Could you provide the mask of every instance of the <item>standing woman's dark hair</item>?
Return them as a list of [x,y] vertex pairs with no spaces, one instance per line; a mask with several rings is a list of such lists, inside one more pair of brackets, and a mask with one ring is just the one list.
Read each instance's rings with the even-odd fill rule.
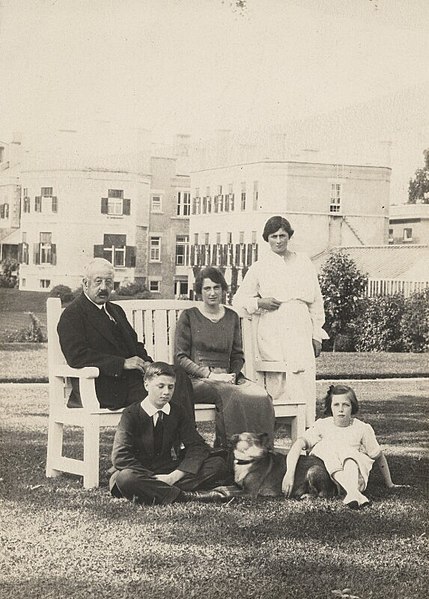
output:
[[324,414],[327,416],[332,416],[332,408],[331,408],[333,396],[346,394],[350,400],[352,411],[351,409],[352,416],[358,412],[359,408],[358,400],[354,391],[352,388],[346,385],[331,385],[329,388],[324,400],[325,405]]
[[279,216],[273,216],[266,222],[264,228],[262,236],[265,241],[268,242],[268,236],[274,233],[280,229],[284,229],[288,234],[290,239],[293,236],[294,232],[288,220],[283,217]]
[[228,286],[222,273],[216,267],[209,266],[202,269],[198,274],[196,278],[195,285],[195,290],[197,294],[201,295],[203,282],[205,278],[209,279],[220,286],[225,293],[228,289]]

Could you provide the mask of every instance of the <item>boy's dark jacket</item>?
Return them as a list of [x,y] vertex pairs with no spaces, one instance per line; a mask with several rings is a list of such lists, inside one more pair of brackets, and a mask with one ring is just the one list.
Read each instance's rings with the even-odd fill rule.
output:
[[[170,414],[164,416],[164,429],[162,450],[159,456],[154,456],[153,429],[152,418],[143,410],[140,403],[134,403],[124,410],[115,435],[112,453],[113,472],[129,468],[150,475],[154,473],[168,473],[176,469],[196,475],[204,461],[212,453],[209,447],[195,429],[195,425],[188,417],[182,406],[170,402]],[[109,482],[112,489],[115,481],[114,474]],[[186,448],[178,454],[182,443]]]

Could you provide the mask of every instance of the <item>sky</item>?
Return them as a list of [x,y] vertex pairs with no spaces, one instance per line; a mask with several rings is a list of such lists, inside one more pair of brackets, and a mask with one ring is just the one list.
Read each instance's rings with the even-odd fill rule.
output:
[[[0,0],[0,140],[7,142],[19,131],[26,146],[43,145],[55,130],[96,131],[108,125],[131,146],[131,131],[148,130],[153,140],[169,140],[177,133],[189,133],[196,139],[204,139],[218,129],[284,132],[291,149],[309,147],[329,151],[337,161],[392,162],[392,202],[406,201],[407,180],[423,162],[422,150],[429,145],[429,37],[427,33],[429,2],[425,0],[248,0],[245,12],[234,10],[229,0]],[[391,146],[390,159],[386,155],[387,144]]]

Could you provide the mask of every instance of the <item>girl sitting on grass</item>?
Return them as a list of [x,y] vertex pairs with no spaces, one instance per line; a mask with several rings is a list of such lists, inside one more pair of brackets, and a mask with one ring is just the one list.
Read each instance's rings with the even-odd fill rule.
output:
[[287,457],[287,471],[283,479],[282,488],[283,492],[288,498],[291,494],[295,475],[295,471],[300,454],[304,450],[310,451],[310,455],[319,457],[324,463],[329,474],[339,489],[345,491],[344,504],[352,509],[359,509],[370,504],[368,498],[362,493],[366,488],[370,471],[375,460],[380,470],[387,488],[398,487],[392,481],[388,463],[377,441],[373,428],[369,425],[354,417],[358,411],[359,407],[355,393],[351,387],[343,385],[331,385],[325,398],[325,413],[328,417],[317,420],[313,426],[306,431],[303,437],[297,439],[293,445]]

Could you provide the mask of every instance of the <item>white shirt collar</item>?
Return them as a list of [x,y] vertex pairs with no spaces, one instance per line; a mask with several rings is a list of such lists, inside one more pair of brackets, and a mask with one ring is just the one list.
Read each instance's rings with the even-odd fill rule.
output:
[[99,309],[102,310],[104,308],[105,311],[105,303],[101,304],[98,304],[96,303],[84,292],[85,297]]
[[169,403],[167,403],[159,410],[150,401],[147,396],[141,403],[141,404],[142,409],[148,414],[148,416],[152,418],[158,411],[161,411],[165,414],[169,416],[171,407]]

